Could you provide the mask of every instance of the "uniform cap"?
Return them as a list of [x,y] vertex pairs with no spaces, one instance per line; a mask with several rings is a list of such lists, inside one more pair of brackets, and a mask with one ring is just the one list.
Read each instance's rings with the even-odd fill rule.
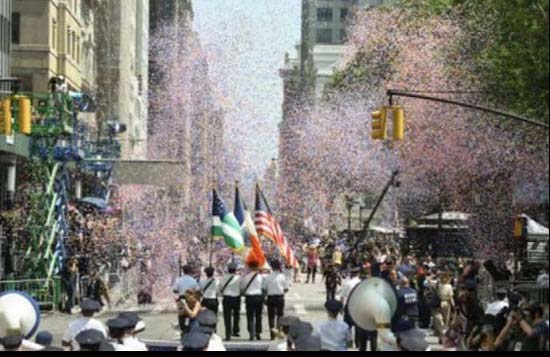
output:
[[119,316],[119,317],[107,321],[107,325],[110,329],[121,330],[129,329],[134,327],[130,321],[125,318],[123,318]]
[[88,311],[97,312],[101,310],[101,306],[100,303],[94,300],[90,299],[83,299],[80,305],[81,310],[84,311]]
[[199,313],[197,317],[197,321],[200,326],[213,327],[218,323],[218,318],[216,314],[212,311],[207,309]]
[[210,335],[204,333],[198,330],[193,330],[185,335],[182,341],[183,346],[184,350],[191,351],[201,351],[205,349],[208,345],[210,340]]
[[136,326],[141,320],[141,319],[137,313],[133,312],[123,312],[119,314],[118,317],[127,320],[132,326],[130,327],[136,327]]
[[51,345],[52,341],[53,341],[53,337],[51,333],[47,331],[41,331],[36,335],[35,340],[36,343],[43,346],[47,346]]
[[330,300],[329,300],[325,303],[325,307],[327,311],[336,313],[341,311],[343,307],[342,303],[339,301],[332,299]]
[[230,263],[228,266],[228,270],[236,270],[238,269],[238,265],[235,263]]
[[99,330],[89,329],[91,330],[86,330],[79,333],[75,338],[75,340],[82,348],[86,346],[91,346],[96,347],[100,345],[105,340],[105,336]]

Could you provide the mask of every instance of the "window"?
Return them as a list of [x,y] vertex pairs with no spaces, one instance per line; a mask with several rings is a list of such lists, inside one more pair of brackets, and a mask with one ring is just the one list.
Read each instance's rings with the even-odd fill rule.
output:
[[330,8],[318,8],[317,11],[317,20],[320,22],[332,22],[333,20],[333,10]]
[[317,43],[328,44],[332,43],[332,30],[330,29],[318,29],[316,38],[317,37],[316,41]]
[[340,19],[342,23],[346,22],[349,13],[349,9],[347,8],[342,8],[340,14]]
[[20,44],[20,27],[21,29],[20,22],[20,13],[13,13],[12,16],[12,43],[16,44]]
[[70,48],[71,42],[71,28],[69,25],[67,28],[67,41],[65,47],[65,49],[66,53],[70,55],[71,51],[71,46]]
[[52,48],[57,51],[57,23],[56,19],[52,19]]

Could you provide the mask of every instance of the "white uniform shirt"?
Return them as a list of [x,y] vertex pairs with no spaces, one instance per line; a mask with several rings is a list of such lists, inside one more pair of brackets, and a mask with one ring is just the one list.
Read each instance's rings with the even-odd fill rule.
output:
[[319,336],[321,339],[322,350],[335,351],[347,351],[348,347],[347,348],[348,343],[352,341],[352,337],[351,330],[345,322],[338,320],[330,320],[317,325],[314,331],[314,335]]
[[207,351],[212,352],[226,352],[226,349],[221,338],[216,334],[215,333],[211,335],[207,349]]
[[122,339],[122,344],[114,343],[113,345],[116,351],[132,351],[137,352],[148,351],[147,346],[142,342],[138,339],[134,337],[126,337]]
[[[228,274],[223,278],[218,287],[219,293],[221,295],[231,297],[241,297],[241,289],[240,285],[241,281],[241,277],[235,274]],[[223,292],[221,291],[227,283],[231,279],[230,283],[227,286]]]
[[70,322],[68,327],[62,339],[65,343],[73,343],[76,336],[81,332],[88,330],[96,330],[100,332],[107,338],[108,334],[107,329],[102,322],[93,318],[80,318],[71,322]]
[[[219,283],[217,279],[213,278],[205,280],[204,280],[199,283],[202,294],[204,299],[216,299],[217,297],[218,285]],[[205,288],[208,284],[209,284],[208,289],[204,290]],[[210,283],[213,279],[213,281],[210,285]]]
[[342,303],[345,306],[347,304],[347,300],[352,290],[360,283],[361,283],[361,279],[358,277],[353,277],[355,278],[348,279],[345,281],[342,287],[340,295],[340,299]]
[[285,294],[285,290],[289,290],[289,285],[287,280],[283,273],[275,272],[263,279],[263,284],[262,289],[266,291],[268,296],[272,296],[283,295]]
[[[262,294],[263,276],[259,273],[252,272],[248,274],[241,280],[240,285],[241,290],[245,296],[263,295]],[[250,286],[246,289],[247,286],[253,277],[255,277]]]

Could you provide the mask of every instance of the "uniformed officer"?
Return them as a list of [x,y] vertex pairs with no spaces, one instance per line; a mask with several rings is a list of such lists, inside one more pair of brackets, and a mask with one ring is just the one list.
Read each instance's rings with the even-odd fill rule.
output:
[[263,284],[262,289],[267,298],[268,319],[271,339],[272,340],[276,339],[273,330],[275,327],[275,318],[277,318],[277,329],[279,324],[279,319],[284,316],[285,296],[289,289],[289,283],[281,270],[281,263],[275,259],[271,264],[273,272],[263,280]]
[[410,287],[409,279],[403,277],[400,282],[400,287],[397,291],[399,311],[400,311],[403,319],[409,321],[412,325],[412,326],[416,327],[418,320],[419,315],[418,306],[418,294],[416,290]]
[[62,346],[69,347],[74,343],[76,335],[85,330],[99,330],[107,339],[107,330],[103,323],[93,317],[96,312],[100,311],[101,305],[97,301],[89,299],[83,299],[80,305],[82,317],[75,320],[69,323],[67,330],[66,330],[62,339]]
[[25,337],[19,334],[15,334],[17,335],[11,335],[0,339],[0,343],[3,347],[4,352],[5,351],[12,351],[16,352],[23,351],[22,347],[24,338]]
[[201,303],[202,305],[216,314],[218,313],[219,303],[217,295],[219,284],[218,280],[214,278],[215,269],[212,267],[206,267],[205,272],[207,279],[200,282],[200,288],[202,293],[203,299]]
[[121,340],[123,345],[117,350],[122,351],[148,351],[148,347],[135,336],[138,324],[143,322],[136,313],[132,312],[122,312],[119,317],[128,321],[129,323],[124,335]]
[[79,333],[75,338],[75,340],[78,344],[80,351],[105,351],[110,349],[114,351],[114,348],[109,348],[108,343],[105,337],[102,333],[97,330],[86,330]]
[[228,274],[224,276],[224,277],[219,285],[219,293],[223,298],[223,309],[226,341],[230,341],[232,337],[240,337],[240,323],[241,295],[240,282],[241,284],[241,277],[236,274],[238,266],[234,262],[228,265]]
[[218,318],[216,314],[210,310],[204,309],[197,317],[198,327],[200,331],[209,335],[210,339],[208,347],[208,351],[215,352],[225,352],[226,350],[220,337],[216,333],[216,326],[218,322]]
[[208,351],[208,347],[210,340],[210,336],[201,331],[197,329],[189,331],[185,336],[182,341],[183,347],[183,351],[196,352],[204,351]]
[[247,321],[247,326],[249,334],[249,339],[250,341],[254,340],[254,336],[257,340],[261,340],[262,326],[262,318],[263,302],[264,298],[262,294],[263,277],[259,271],[259,267],[257,262],[250,262],[248,265],[250,272],[240,281],[241,292],[245,297]]

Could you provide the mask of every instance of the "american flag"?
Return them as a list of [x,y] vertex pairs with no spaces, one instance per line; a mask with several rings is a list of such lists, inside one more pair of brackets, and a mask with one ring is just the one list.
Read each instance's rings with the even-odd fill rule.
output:
[[280,253],[284,257],[286,264],[293,267],[297,267],[298,263],[292,250],[280,226],[274,217],[264,196],[259,186],[256,187],[255,226],[258,235],[266,237],[274,242],[279,249]]

